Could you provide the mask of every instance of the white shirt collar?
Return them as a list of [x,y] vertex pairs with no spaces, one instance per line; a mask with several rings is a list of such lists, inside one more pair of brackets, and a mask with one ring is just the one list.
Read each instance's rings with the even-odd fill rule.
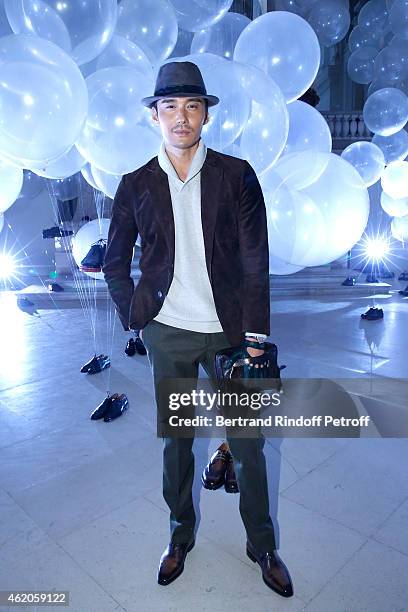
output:
[[161,143],[158,155],[158,162],[160,166],[167,175],[172,178],[179,191],[192,179],[200,172],[206,158],[207,148],[201,137],[199,143],[199,144],[193,158],[185,181],[183,182],[179,177],[167,154],[164,141]]

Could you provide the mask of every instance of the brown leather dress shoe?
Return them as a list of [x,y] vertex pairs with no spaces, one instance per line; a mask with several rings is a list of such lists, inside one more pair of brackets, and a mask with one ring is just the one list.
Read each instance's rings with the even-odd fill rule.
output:
[[160,561],[158,575],[158,583],[161,585],[167,585],[174,581],[184,570],[184,562],[187,554],[194,546],[196,540],[193,540],[189,543],[176,543],[170,542],[170,543],[162,555]]
[[225,476],[228,462],[230,457],[232,458],[231,453],[227,450],[222,450],[220,446],[211,457],[210,461],[203,471],[201,479],[204,488],[212,490],[218,489],[224,485],[225,481]]
[[239,491],[238,485],[234,469],[234,463],[232,455],[230,454],[225,474],[225,481],[224,488],[227,493],[238,493]]
[[248,540],[246,551],[248,556],[253,562],[257,562],[261,566],[263,580],[267,586],[283,597],[292,597],[294,592],[291,578],[288,570],[286,566],[280,558],[276,550],[273,550],[269,552],[258,552]]

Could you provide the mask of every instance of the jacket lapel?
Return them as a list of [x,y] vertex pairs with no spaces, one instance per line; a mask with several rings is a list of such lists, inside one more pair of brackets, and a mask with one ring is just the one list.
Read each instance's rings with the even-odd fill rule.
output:
[[170,256],[170,261],[174,261],[175,245],[175,229],[170,190],[167,175],[161,168],[158,163],[157,158],[155,158],[155,165],[153,169],[151,185],[149,187],[150,195],[156,214],[156,220],[162,227]]
[[219,203],[221,195],[220,192],[223,179],[223,172],[221,164],[217,163],[217,153],[211,149],[207,148],[207,152],[206,159],[201,170],[201,218],[203,230],[207,270],[210,279],[212,279],[212,274],[211,267],[213,248],[215,229]]

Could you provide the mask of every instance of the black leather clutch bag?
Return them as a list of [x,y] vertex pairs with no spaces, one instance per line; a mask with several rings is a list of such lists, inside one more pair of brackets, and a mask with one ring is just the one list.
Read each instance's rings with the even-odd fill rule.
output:
[[[231,347],[218,351],[215,356],[215,370],[218,384],[223,387],[229,381],[238,381],[240,379],[275,379],[275,386],[281,391],[282,385],[280,373],[286,366],[278,366],[278,350],[276,344],[268,342],[261,343],[257,343],[245,340],[242,344],[236,347]],[[263,355],[256,357],[251,357],[246,350],[248,346],[264,350]]]

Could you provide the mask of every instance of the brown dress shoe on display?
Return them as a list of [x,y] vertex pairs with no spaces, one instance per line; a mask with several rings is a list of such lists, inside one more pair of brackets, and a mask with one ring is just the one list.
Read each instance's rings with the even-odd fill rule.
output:
[[225,481],[224,488],[227,493],[238,493],[239,491],[234,469],[234,462],[231,454],[228,461],[226,470],[225,475]]
[[174,581],[184,570],[184,562],[187,554],[194,546],[196,540],[193,540],[189,543],[176,543],[170,542],[170,543],[162,555],[160,561],[158,575],[158,583],[161,585],[167,585]]
[[286,566],[280,558],[276,550],[272,550],[269,552],[258,552],[248,540],[246,549],[247,555],[253,562],[257,562],[261,566],[263,580],[267,586],[283,597],[289,597],[293,596],[293,587],[290,575]]
[[232,456],[228,449],[227,445],[223,442],[211,457],[210,461],[203,471],[201,479],[204,488],[212,490],[218,489],[224,485],[227,466],[229,461]]

